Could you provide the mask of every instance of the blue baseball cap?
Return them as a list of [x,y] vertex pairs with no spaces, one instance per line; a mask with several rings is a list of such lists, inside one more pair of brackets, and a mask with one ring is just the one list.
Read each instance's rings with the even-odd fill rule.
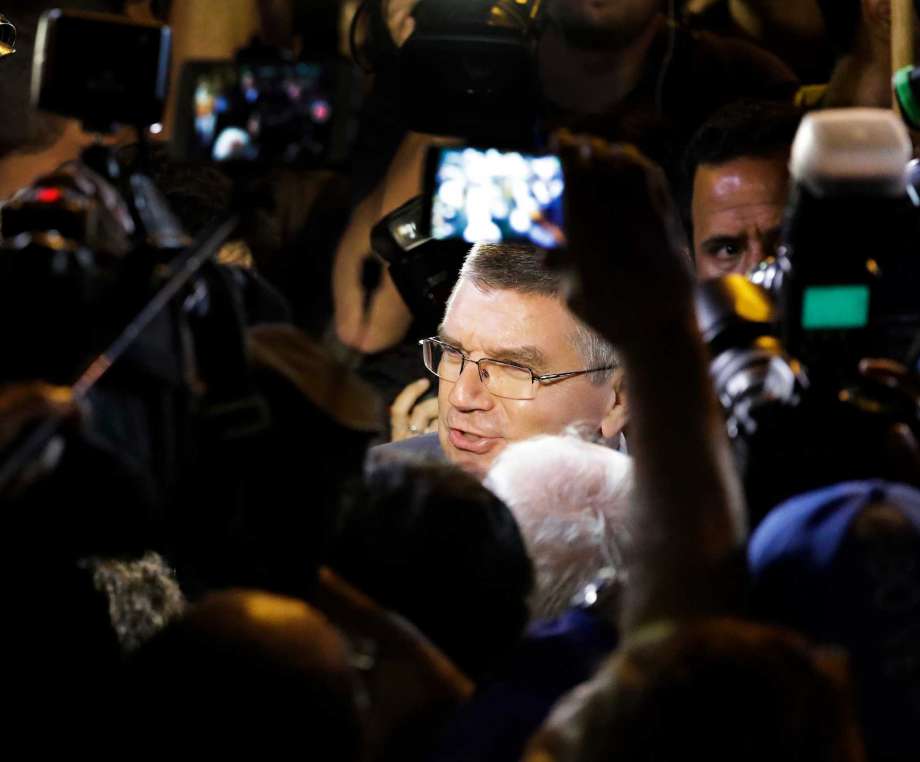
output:
[[[820,643],[832,643],[848,649],[869,756],[873,759],[913,759],[920,748],[920,491],[905,485],[872,480],[847,482],[794,497],[773,509],[756,530],[748,545],[748,564],[751,580],[750,601],[753,617],[795,628]],[[868,528],[856,520],[873,505],[884,509],[887,520]]]

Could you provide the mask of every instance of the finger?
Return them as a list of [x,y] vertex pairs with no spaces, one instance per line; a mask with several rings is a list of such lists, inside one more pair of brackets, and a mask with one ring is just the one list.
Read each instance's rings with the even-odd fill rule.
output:
[[909,484],[917,484],[920,479],[920,445],[908,425],[901,423],[894,426],[887,432],[886,443],[888,450],[890,464],[898,480]]
[[414,17],[409,16],[401,26],[400,39],[398,43],[400,47],[409,39],[415,30],[416,23]]
[[895,361],[884,358],[865,358],[859,362],[859,370],[861,374],[869,376],[884,377],[894,377],[900,379],[906,378],[908,374],[907,369],[901,364]]
[[417,401],[430,387],[430,381],[426,378],[422,378],[410,384],[403,389],[395,399],[391,407],[391,415],[408,416],[413,407]]
[[902,364],[886,358],[867,358],[860,361],[859,366],[859,372],[864,377],[875,381],[890,389],[898,389],[915,398],[920,397],[920,380]]
[[411,414],[410,419],[410,431],[421,433],[427,430],[432,420],[438,418],[439,410],[438,401],[435,397],[424,400],[416,405]]

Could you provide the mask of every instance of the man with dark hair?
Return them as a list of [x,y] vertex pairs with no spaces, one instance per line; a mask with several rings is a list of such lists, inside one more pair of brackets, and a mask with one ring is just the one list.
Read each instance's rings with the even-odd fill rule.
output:
[[623,377],[612,345],[574,316],[565,303],[566,278],[547,267],[542,254],[532,246],[477,244],[466,259],[448,303],[438,336],[421,341],[424,366],[439,379],[439,431],[375,449],[375,457],[409,450],[442,457],[481,478],[506,444],[539,434],[559,433],[571,426],[583,427],[585,434],[615,441],[626,423]]
[[801,116],[800,111],[789,105],[766,102],[742,101],[720,110],[697,132],[687,151],[684,170],[684,216],[693,249],[697,275],[701,280],[733,273],[744,274],[773,252],[778,241],[780,225],[788,191],[788,156]]
[[375,470],[369,476],[364,496],[346,507],[340,520],[342,525],[330,556],[330,567],[381,605],[410,620],[468,676],[475,680],[500,667],[521,636],[528,619],[528,601],[534,581],[531,563],[513,514],[500,499],[473,478],[444,464],[403,464]]

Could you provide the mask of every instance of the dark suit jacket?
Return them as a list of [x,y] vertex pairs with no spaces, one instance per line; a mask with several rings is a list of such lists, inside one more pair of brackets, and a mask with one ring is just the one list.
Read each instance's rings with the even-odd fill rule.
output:
[[367,470],[372,470],[378,467],[385,466],[388,462],[401,461],[408,461],[419,462],[430,461],[442,463],[446,461],[446,457],[440,445],[437,433],[428,433],[397,442],[393,442],[375,446],[369,449],[365,466]]

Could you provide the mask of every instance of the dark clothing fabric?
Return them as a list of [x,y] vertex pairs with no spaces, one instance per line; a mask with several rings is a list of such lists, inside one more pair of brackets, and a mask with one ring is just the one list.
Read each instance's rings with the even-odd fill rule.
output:
[[741,40],[769,51],[794,69],[799,78],[806,83],[816,83],[826,81],[833,66],[833,52],[827,43],[809,47],[806,54],[795,52],[794,47],[800,40],[786,36],[780,39],[776,33],[771,40],[758,40],[752,36],[736,22],[732,15],[728,0],[715,0],[702,10],[686,16],[688,25],[693,30],[710,32],[723,36]]
[[514,762],[520,759],[526,742],[540,726],[553,706],[563,694],[591,677],[602,661],[617,645],[617,635],[611,626],[587,609],[572,609],[556,620],[534,624],[500,675],[480,689],[474,698],[461,708],[442,736],[435,752],[428,758],[428,762]]
[[440,445],[437,433],[428,433],[397,442],[393,442],[372,447],[368,453],[366,470],[373,470],[379,467],[385,467],[388,462],[409,460],[416,461],[425,461],[446,462],[446,457]]

